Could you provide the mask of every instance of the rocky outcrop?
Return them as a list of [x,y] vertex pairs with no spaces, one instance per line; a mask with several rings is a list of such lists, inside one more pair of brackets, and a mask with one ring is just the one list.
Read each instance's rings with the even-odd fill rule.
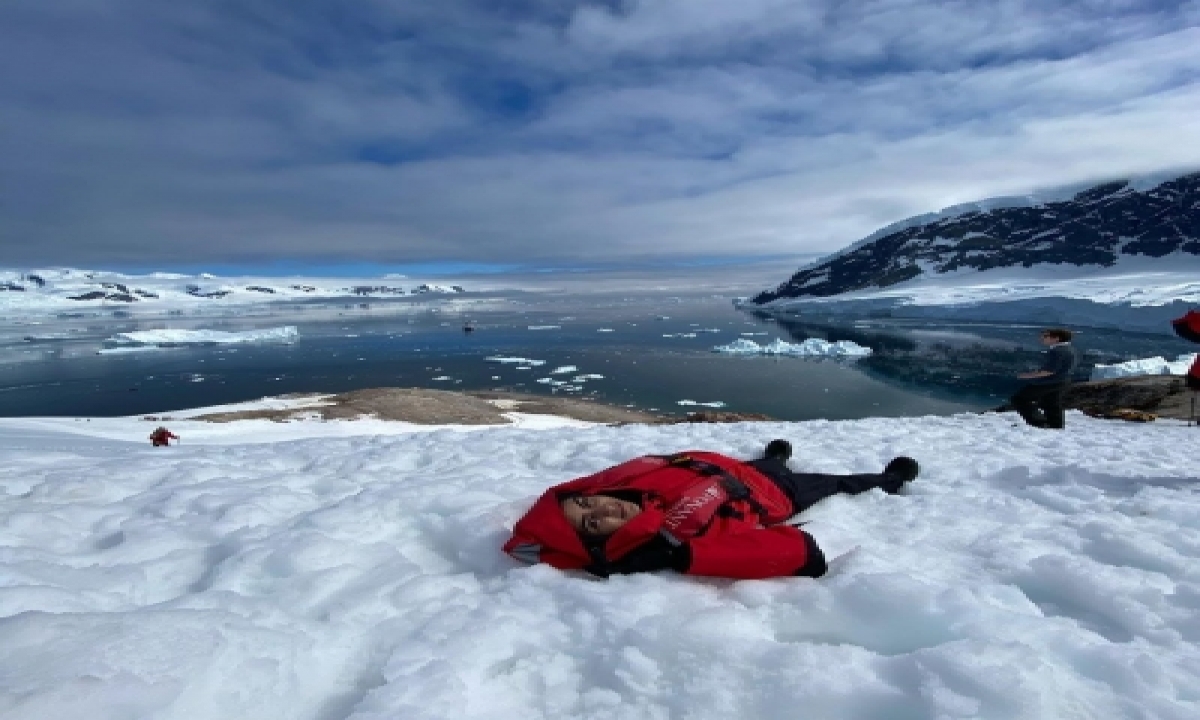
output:
[[[1182,376],[1166,375],[1128,377],[1072,384],[1063,401],[1068,409],[1080,410],[1088,414],[1102,417],[1114,415],[1118,410],[1132,410],[1150,413],[1163,418],[1190,419],[1194,394],[1187,389]],[[1003,405],[997,411],[1012,411],[1011,405]]]

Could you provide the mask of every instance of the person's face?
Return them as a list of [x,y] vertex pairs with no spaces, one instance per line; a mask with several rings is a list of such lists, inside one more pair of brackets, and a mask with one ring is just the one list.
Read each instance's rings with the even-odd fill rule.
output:
[[1052,335],[1042,334],[1041,339],[1042,344],[1047,345],[1052,345],[1056,344],[1059,340],[1056,336]]
[[568,521],[576,531],[588,535],[603,537],[612,534],[641,512],[641,508],[636,503],[612,497],[598,495],[596,496],[576,496],[561,501],[560,506]]

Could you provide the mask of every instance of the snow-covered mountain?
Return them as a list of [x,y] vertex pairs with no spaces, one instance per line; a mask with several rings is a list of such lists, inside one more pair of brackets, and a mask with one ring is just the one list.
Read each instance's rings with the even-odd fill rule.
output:
[[68,306],[127,305],[137,303],[186,306],[204,303],[246,304],[317,298],[362,297],[389,297],[428,294],[456,294],[466,292],[462,286],[411,282],[407,288],[390,277],[383,282],[352,278],[291,278],[261,277],[222,278],[206,273],[194,276],[171,273],[154,273],[139,275],[65,268],[30,270],[0,270],[0,308],[17,309],[57,308]]
[[1026,269],[1058,266],[1076,276],[1136,263],[1142,271],[1156,264],[1165,270],[1175,269],[1177,260],[1200,261],[1200,172],[1167,179],[1114,181],[1064,195],[1046,194],[988,200],[952,207],[938,213],[915,217],[890,226],[840,252],[800,269],[786,282],[753,298],[756,305],[787,298],[828,297],[886,288],[951,273],[973,283],[981,275],[1000,269]]

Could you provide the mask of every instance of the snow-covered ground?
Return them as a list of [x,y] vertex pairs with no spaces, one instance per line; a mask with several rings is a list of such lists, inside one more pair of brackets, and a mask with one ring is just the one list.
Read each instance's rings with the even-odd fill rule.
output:
[[970,269],[926,276],[881,289],[860,291],[833,296],[780,299],[759,308],[774,313],[886,314],[905,318],[927,318],[1112,328],[1171,334],[1170,321],[1200,303],[1200,257],[1182,254],[1177,258],[1154,259],[1128,258],[1113,267],[1060,265],[1029,268],[1004,268],[981,272]]
[[[0,717],[43,720],[142,718],[327,720],[753,718],[1155,718],[1187,720],[1200,716],[1200,495],[1195,451],[1200,430],[1179,423],[1123,424],[1070,414],[1065,432],[1036,431],[1003,415],[719,425],[592,427],[544,418],[522,418],[523,427],[427,428],[377,421],[207,424],[179,419],[165,423],[183,439],[171,448],[151,448],[146,437],[158,422],[133,418],[0,420]],[[594,579],[541,566],[523,567],[499,551],[508,529],[545,487],[640,454],[704,448],[750,458],[772,437],[789,437],[797,448],[791,467],[829,472],[875,471],[897,453],[917,456],[924,472],[906,496],[832,497],[804,515],[831,556],[849,551],[825,578],[735,582],[664,574]]]
[[1176,360],[1169,361],[1160,356],[1133,360],[1109,365],[1098,364],[1093,368],[1090,379],[1097,380],[1148,375],[1184,375],[1195,361],[1198,354],[1185,354],[1177,356]]

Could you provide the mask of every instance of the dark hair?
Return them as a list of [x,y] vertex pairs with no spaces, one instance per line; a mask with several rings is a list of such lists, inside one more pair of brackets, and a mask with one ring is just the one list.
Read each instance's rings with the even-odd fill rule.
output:
[[1060,342],[1068,342],[1072,339],[1073,335],[1072,331],[1064,328],[1048,328],[1041,331],[1041,336],[1055,337]]

